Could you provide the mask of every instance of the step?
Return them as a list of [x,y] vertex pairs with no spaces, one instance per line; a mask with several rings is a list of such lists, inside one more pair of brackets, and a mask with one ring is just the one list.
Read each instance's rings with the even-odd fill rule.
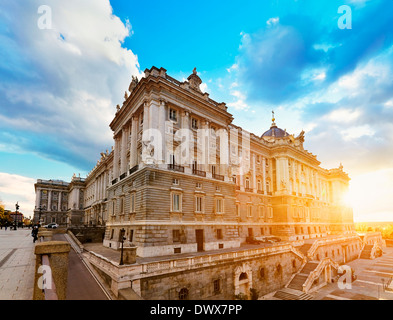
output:
[[303,285],[307,279],[308,277],[308,275],[305,275],[297,274],[292,280],[287,287],[293,289],[302,291],[301,290],[303,289]]
[[281,289],[276,292],[273,297],[276,298],[283,300],[309,300],[313,299],[313,296],[310,295],[298,290],[294,290],[289,288],[284,288],[282,289]]
[[303,268],[300,273],[305,274],[309,274],[316,269],[319,263],[313,262],[308,262]]

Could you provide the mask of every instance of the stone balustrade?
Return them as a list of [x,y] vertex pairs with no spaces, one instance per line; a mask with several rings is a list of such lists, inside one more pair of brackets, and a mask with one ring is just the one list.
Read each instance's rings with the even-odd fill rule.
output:
[[35,249],[36,260],[35,267],[35,274],[33,296],[33,300],[66,300],[68,269],[68,256],[70,249],[70,243],[63,241],[44,241],[36,244]]

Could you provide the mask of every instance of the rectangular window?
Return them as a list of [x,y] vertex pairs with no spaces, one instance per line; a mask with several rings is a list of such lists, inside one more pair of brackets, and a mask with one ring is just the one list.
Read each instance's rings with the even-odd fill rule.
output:
[[261,218],[265,218],[265,207],[261,206],[259,208],[259,217]]
[[135,194],[134,192],[130,194],[130,212],[133,213],[135,212]]
[[215,279],[213,283],[214,291],[215,294],[219,293],[221,289],[220,286],[220,279]]
[[273,208],[268,208],[268,212],[269,212],[268,218],[273,218]]
[[240,205],[238,204],[236,204],[236,214],[239,218],[240,216]]
[[194,118],[192,118],[192,129],[198,129],[198,120]]
[[220,214],[223,213],[223,199],[216,199],[216,213]]
[[177,111],[171,108],[170,107],[169,114],[169,119],[173,121],[177,121]]
[[216,229],[216,235],[217,239],[223,239],[223,236],[222,229]]
[[247,217],[252,217],[252,206],[250,205],[248,206],[247,207]]
[[120,199],[120,214],[124,214],[124,199],[122,196]]
[[173,242],[180,242],[180,230],[172,230],[173,238]]
[[200,196],[196,196],[196,209],[195,207],[196,212],[203,212],[203,197]]
[[172,211],[176,212],[180,212],[181,210],[181,194],[177,193],[172,193]]

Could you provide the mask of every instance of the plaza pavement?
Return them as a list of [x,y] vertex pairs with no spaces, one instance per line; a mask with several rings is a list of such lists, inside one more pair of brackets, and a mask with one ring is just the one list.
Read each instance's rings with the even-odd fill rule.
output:
[[[31,229],[24,229],[12,230],[8,228],[5,230],[0,228],[0,300],[32,300],[33,296],[35,264],[34,244],[31,234]],[[68,265],[67,300],[105,300],[112,299],[103,290],[101,285],[97,282],[94,275],[86,266],[79,255],[72,249],[69,254]],[[68,241],[64,235],[60,234],[54,236],[54,240]]]
[[6,231],[4,228],[0,230],[0,300],[32,300],[33,294],[35,263],[34,246],[33,239],[31,236],[31,229],[24,229],[12,230],[8,227]]

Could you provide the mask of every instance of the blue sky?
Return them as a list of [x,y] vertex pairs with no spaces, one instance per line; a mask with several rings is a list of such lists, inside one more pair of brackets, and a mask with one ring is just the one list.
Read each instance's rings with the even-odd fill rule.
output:
[[[317,155],[324,168],[337,167],[341,162],[351,177],[352,196],[356,220],[392,220],[393,162],[393,2],[376,0],[270,1],[149,1],[91,0],[62,2],[50,0],[45,3],[51,8],[51,29],[43,30],[38,27],[40,0],[24,2],[2,2],[0,18],[0,199],[11,208],[17,200],[28,215],[34,207],[34,182],[37,178],[70,180],[73,173],[86,175],[98,160],[99,154],[112,146],[112,134],[108,126],[114,115],[116,105],[120,103],[133,75],[142,76],[145,69],[153,66],[166,68],[170,76],[185,80],[196,66],[204,88],[214,100],[226,102],[238,125],[259,135],[269,128],[271,121],[271,110],[275,110],[277,125],[294,134],[306,131],[305,148]],[[340,29],[338,23],[343,14],[337,10],[342,4],[351,7],[352,29]]]

